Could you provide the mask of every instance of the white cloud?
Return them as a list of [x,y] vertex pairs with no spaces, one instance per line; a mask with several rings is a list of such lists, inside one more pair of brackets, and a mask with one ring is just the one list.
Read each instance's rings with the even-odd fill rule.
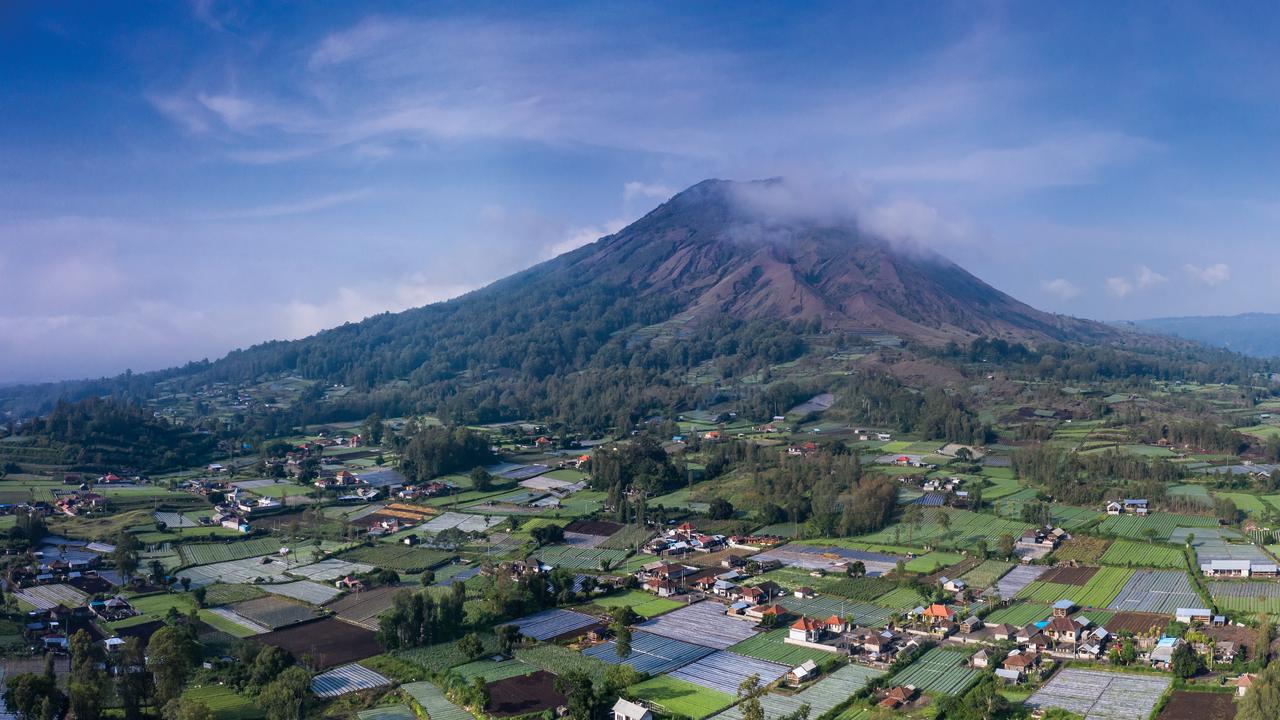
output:
[[1133,287],[1129,280],[1123,277],[1116,276],[1107,278],[1105,282],[1106,291],[1113,297],[1120,299],[1125,298],[1133,292]]
[[664,201],[676,194],[679,190],[660,184],[653,184],[636,181],[631,181],[624,184],[624,204],[639,199]]
[[1230,280],[1231,276],[1231,268],[1223,262],[1204,267],[1200,267],[1189,263],[1183,266],[1184,271],[1194,282],[1211,287],[1220,285]]
[[873,178],[886,181],[914,181],[976,184],[996,189],[1014,190],[1085,185],[1096,181],[1104,168],[1129,161],[1158,149],[1159,145],[1144,138],[1113,132],[1093,132],[1082,134],[1054,137],[1019,146],[981,148],[950,158],[895,165],[874,169],[868,173]]
[[1168,278],[1146,266],[1143,265],[1138,267],[1137,274],[1137,288],[1143,290],[1152,288],[1163,284],[1167,282]]
[[1082,291],[1078,286],[1066,279],[1062,278],[1056,278],[1056,279],[1042,283],[1042,287],[1044,291],[1058,298],[1063,301],[1068,301],[1079,297]]
[[222,220],[261,219],[306,214],[346,204],[369,197],[372,193],[371,189],[366,188],[345,192],[337,193],[302,199],[297,201],[229,211],[201,216],[202,220]]

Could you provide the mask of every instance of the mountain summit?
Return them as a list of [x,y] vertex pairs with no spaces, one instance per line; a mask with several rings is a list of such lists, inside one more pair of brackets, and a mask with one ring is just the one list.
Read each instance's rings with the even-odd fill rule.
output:
[[1110,335],[1105,326],[1037,310],[999,291],[935,252],[892,242],[860,230],[853,215],[793,212],[757,200],[756,196],[785,183],[784,179],[742,183],[708,179],[682,192],[623,230],[530,271],[629,288],[642,295],[674,299],[683,319],[697,321],[728,315],[742,319],[819,320],[826,329],[885,332],[931,344],[983,335],[1023,340],[1072,339]]

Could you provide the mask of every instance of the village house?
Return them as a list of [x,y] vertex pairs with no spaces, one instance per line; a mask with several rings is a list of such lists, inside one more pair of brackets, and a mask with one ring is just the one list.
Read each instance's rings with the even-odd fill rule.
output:
[[818,667],[814,660],[809,659],[794,668],[787,674],[787,681],[794,685],[800,685],[817,676],[818,672]]
[[1202,623],[1209,623],[1212,618],[1212,613],[1209,609],[1203,608],[1177,608],[1175,614],[1175,618],[1178,622],[1187,624]]
[[653,713],[646,708],[638,704],[619,697],[611,709],[611,716],[612,720],[653,720]]
[[819,643],[826,631],[825,621],[802,617],[790,626],[787,640],[808,643]]
[[880,707],[891,709],[897,709],[904,705],[908,704],[915,699],[917,692],[914,686],[907,685],[893,688],[887,691],[881,698],[877,704]]
[[1027,675],[1032,672],[1034,668],[1039,662],[1038,655],[1032,653],[1014,650],[1002,663],[1002,669],[1017,673],[1019,681]]
[[990,661],[990,657],[988,651],[984,649],[981,649],[970,658],[970,665],[975,668],[988,668]]

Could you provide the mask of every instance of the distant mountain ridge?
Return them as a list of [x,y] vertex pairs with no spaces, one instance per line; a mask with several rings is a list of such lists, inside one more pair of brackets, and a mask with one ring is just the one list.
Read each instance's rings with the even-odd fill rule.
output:
[[1247,355],[1264,358],[1280,357],[1280,314],[1266,313],[1247,313],[1231,316],[1191,316],[1158,318],[1134,321],[1129,324],[1146,330],[1171,335],[1217,347],[1225,348]]

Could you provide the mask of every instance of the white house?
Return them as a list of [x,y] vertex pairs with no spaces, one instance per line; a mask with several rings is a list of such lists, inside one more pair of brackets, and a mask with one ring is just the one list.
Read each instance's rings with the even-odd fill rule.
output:
[[611,713],[612,720],[653,720],[653,715],[649,710],[640,705],[622,698],[619,698],[612,708]]

